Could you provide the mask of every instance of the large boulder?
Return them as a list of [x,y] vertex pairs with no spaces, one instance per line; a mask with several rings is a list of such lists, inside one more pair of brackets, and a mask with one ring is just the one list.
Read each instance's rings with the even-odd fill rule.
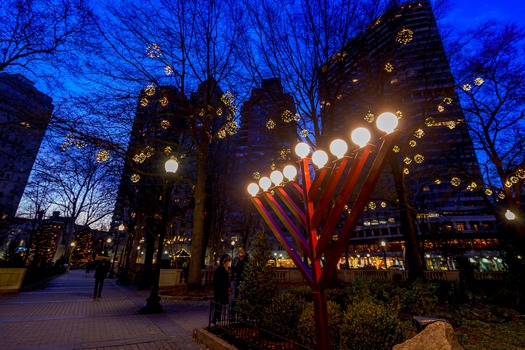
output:
[[412,338],[400,344],[394,346],[392,350],[465,350],[458,341],[455,335],[452,326],[447,322],[441,321],[437,321],[427,325],[422,331]]

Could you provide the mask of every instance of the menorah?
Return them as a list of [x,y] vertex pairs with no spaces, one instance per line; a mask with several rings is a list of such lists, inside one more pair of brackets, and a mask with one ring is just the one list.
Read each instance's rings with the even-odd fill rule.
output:
[[[248,187],[252,202],[311,288],[313,295],[317,349],[330,349],[330,342],[326,291],[337,272],[337,266],[362,213],[366,206],[382,172],[388,156],[392,151],[398,132],[394,132],[398,122],[397,115],[387,112],[377,117],[376,126],[386,134],[380,138],[382,142],[366,175],[363,170],[375,146],[369,143],[372,134],[365,128],[356,128],[351,135],[351,140],[359,146],[350,156],[346,156],[348,149],[346,142],[340,139],[332,141],[329,151],[338,158],[328,167],[328,154],[321,150],[316,150],[309,159],[310,147],[305,143],[299,143],[294,149],[299,158],[298,162],[300,175],[296,181],[298,173],[296,166],[286,165],[282,172],[278,170],[273,171],[270,176],[260,178],[259,185],[251,183]],[[339,223],[344,223],[339,231],[336,244],[330,244],[334,238],[334,231]],[[351,206],[347,203],[355,190],[359,190]],[[287,234],[294,238],[295,245],[287,239]],[[318,167],[314,172],[311,163]],[[363,175],[364,179],[361,185],[360,179]]]

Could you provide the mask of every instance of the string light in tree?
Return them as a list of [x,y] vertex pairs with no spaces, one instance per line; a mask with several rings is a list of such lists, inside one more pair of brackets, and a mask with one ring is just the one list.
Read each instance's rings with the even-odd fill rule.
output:
[[400,147],[396,145],[393,147],[393,152],[397,153],[400,152]]
[[293,121],[294,121],[294,115],[291,111],[287,110],[286,110],[282,113],[281,117],[282,119],[285,123],[289,123]]
[[403,173],[406,175],[410,174],[410,173],[409,169],[405,167],[403,170]]
[[449,97],[445,97],[443,100],[443,102],[447,104],[448,105],[452,104],[453,100],[453,99]]
[[260,178],[261,177],[259,172],[255,172],[253,173],[253,177],[255,180],[259,180]]
[[391,73],[394,69],[393,65],[390,63],[386,63],[385,67],[384,68],[386,72]]
[[167,97],[163,96],[165,97],[162,97],[159,101],[162,107],[166,107],[168,105],[168,101]]
[[516,176],[521,179],[525,179],[525,170],[520,168],[516,172]]
[[474,80],[474,84],[477,86],[481,86],[484,82],[485,81],[481,78],[477,78]]
[[140,101],[140,105],[143,107],[146,107],[147,106],[149,102],[147,98],[142,98]]
[[164,152],[166,155],[170,155],[172,152],[172,147],[170,146],[166,146],[164,150]]
[[223,129],[222,129],[217,132],[217,136],[219,139],[223,139],[226,138],[227,134],[225,130]]
[[266,124],[267,129],[271,130],[275,128],[276,124],[272,119],[269,119]]
[[442,181],[439,179],[437,179],[433,182],[435,182],[435,184],[440,185]]
[[423,162],[425,158],[424,157],[424,156],[420,154],[416,154],[414,157],[414,161],[419,164]]
[[453,129],[456,127],[456,122],[454,121],[450,121],[447,123],[447,127],[452,130]]
[[159,58],[162,54],[160,46],[156,43],[152,43],[146,47],[146,53],[148,57],[154,59]]
[[471,90],[472,88],[473,87],[469,84],[464,84],[462,88],[463,90],[467,92]]
[[171,125],[171,123],[167,120],[162,120],[161,123],[160,122],[162,128],[164,129],[168,129]]
[[417,138],[422,138],[425,134],[424,130],[423,129],[419,129],[414,132],[414,136]]
[[230,135],[235,135],[237,132],[239,128],[238,123],[234,121],[230,121],[225,124],[225,131]]
[[132,174],[130,178],[133,183],[138,183],[136,182],[140,181],[140,175],[136,174]]
[[218,108],[216,112],[217,117],[218,116],[222,116],[223,112],[222,108]]
[[488,196],[491,196],[493,193],[494,192],[490,189],[486,189],[484,193]]
[[303,138],[306,138],[308,136],[309,132],[307,129],[302,129],[300,133]]
[[461,181],[458,177],[453,177],[451,180],[451,184],[456,187],[460,185]]
[[435,123],[435,119],[432,117],[427,117],[425,120],[425,125],[429,127],[433,126]]
[[368,208],[372,210],[374,210],[378,207],[377,206],[375,202],[371,202],[368,204]]
[[233,94],[230,92],[225,92],[221,97],[221,101],[227,106],[233,106],[235,102],[235,98]]
[[102,150],[97,153],[96,159],[98,163],[101,163],[106,161],[109,160],[110,156],[110,155],[109,151],[105,150]]
[[438,105],[437,108],[438,112],[444,112],[445,108],[441,105]]
[[509,188],[512,187],[513,183],[511,181],[507,180],[505,182],[505,187]]
[[145,94],[148,96],[153,96],[155,93],[155,87],[152,85],[148,85],[144,90]]
[[409,142],[409,146],[412,147],[416,147],[417,143],[415,140],[410,140]]
[[387,203],[383,201],[383,202],[380,203],[381,208],[386,208],[387,204]]
[[375,119],[375,115],[369,111],[366,115],[365,114],[364,120],[370,123],[374,123],[373,122]]
[[503,193],[499,193],[498,196],[498,198],[503,199],[505,199],[505,194]]
[[173,68],[170,66],[168,65],[164,67],[164,71],[167,76],[171,75],[172,73],[173,75]]
[[412,162],[412,159],[408,158],[410,157],[405,157],[404,159],[404,163],[408,165]]
[[511,175],[510,180],[513,184],[517,184],[519,181],[518,177],[514,176],[512,176]]

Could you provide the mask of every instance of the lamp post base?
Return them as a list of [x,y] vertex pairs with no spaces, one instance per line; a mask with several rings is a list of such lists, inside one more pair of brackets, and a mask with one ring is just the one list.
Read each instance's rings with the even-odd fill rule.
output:
[[154,314],[163,312],[163,308],[161,304],[160,303],[160,298],[157,294],[146,299],[146,303],[139,311],[140,314]]

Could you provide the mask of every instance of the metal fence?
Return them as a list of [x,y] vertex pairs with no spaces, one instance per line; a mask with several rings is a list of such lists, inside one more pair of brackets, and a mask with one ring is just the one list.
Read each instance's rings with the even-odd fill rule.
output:
[[[270,324],[266,322],[264,327],[258,318],[252,316],[238,309],[234,309],[228,305],[224,305],[211,301],[210,306],[209,321],[208,330],[218,336],[240,349],[260,349],[283,350],[310,350],[311,348],[297,342],[298,335],[294,335],[286,326]],[[269,329],[280,329],[279,334]]]

